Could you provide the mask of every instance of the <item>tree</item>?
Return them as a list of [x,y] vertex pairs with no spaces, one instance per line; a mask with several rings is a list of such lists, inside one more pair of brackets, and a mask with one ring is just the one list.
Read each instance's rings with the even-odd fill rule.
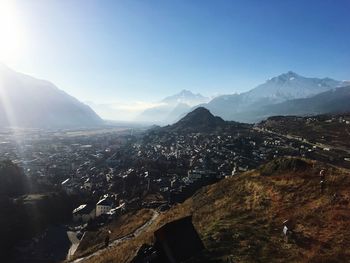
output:
[[10,160],[0,161],[0,196],[3,195],[10,197],[16,197],[25,193],[26,193],[28,185],[28,182],[26,177],[22,170]]

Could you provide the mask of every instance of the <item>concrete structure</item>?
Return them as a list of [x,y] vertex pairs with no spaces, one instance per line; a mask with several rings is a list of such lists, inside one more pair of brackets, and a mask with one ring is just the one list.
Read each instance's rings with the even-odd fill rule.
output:
[[102,198],[96,205],[96,217],[97,217],[103,214],[107,214],[112,208],[112,201],[111,201],[107,198]]
[[188,260],[194,256],[198,255],[204,250],[204,246],[199,236],[192,223],[192,217],[190,216],[176,220],[165,225],[161,227],[161,228],[154,232],[155,240],[156,238],[155,248],[163,258],[159,259],[159,262],[179,263]]

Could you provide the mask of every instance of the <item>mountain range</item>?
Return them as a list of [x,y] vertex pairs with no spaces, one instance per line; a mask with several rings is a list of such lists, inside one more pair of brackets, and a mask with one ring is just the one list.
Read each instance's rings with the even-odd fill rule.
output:
[[[149,123],[154,123],[163,125],[177,122],[188,113],[199,107],[208,109],[214,115],[225,120],[250,123],[258,122],[271,116],[278,115],[310,115],[350,111],[349,101],[350,97],[350,81],[340,81],[329,78],[311,78],[301,76],[294,72],[290,71],[270,79],[249,91],[240,94],[222,95],[211,100],[207,97],[184,90],[174,95],[167,97],[156,103],[154,107],[144,110],[134,121]],[[64,92],[48,81],[40,80],[12,70],[5,66],[0,64],[0,127],[12,126],[34,128],[64,128],[93,127],[105,123],[90,107]],[[203,114],[203,108],[199,111]],[[117,115],[112,119],[118,119]]]
[[349,107],[346,102],[350,97],[345,86],[350,86],[350,81],[340,81],[329,78],[314,78],[301,76],[291,70],[276,77],[269,79],[264,83],[248,91],[239,94],[223,95],[213,98],[212,100],[199,94],[194,94],[190,91],[184,90],[177,94],[166,98],[160,102],[160,106],[154,107],[146,110],[139,116],[138,120],[161,124],[169,124],[174,123],[196,108],[200,107],[204,107],[216,116],[218,116],[225,120],[252,123],[258,122],[271,116],[278,115],[312,115],[317,114],[350,111]]
[[[301,76],[291,71],[270,79],[251,90],[240,94],[226,95],[220,96],[215,98],[208,103],[199,105],[210,110],[213,114],[221,117],[226,120],[233,120],[243,122],[255,122],[272,115],[277,114],[282,114],[278,111],[283,109],[283,114],[289,115],[293,114],[297,111],[290,109],[291,105],[301,104],[292,100],[305,99],[310,98],[318,94],[348,85],[350,82],[343,81],[339,81],[328,78],[310,78]],[[309,112],[310,108],[298,108],[299,114],[314,114],[314,110]],[[326,104],[321,112],[328,112]],[[312,101],[315,102],[322,97],[317,97]],[[280,104],[285,102],[287,104]]]
[[301,116],[312,115],[316,115],[328,113],[341,113],[350,112],[350,86],[346,86],[326,91],[316,95],[309,98],[305,98],[290,100],[280,103],[269,105],[264,106],[259,109],[252,112],[247,112],[246,118],[250,118],[250,120],[256,122],[267,118],[268,117],[278,115],[294,115]]
[[21,73],[16,72],[3,65],[0,65],[0,127],[13,127],[36,128],[70,128],[91,127],[101,125],[105,122],[88,106],[82,103],[75,98],[64,92],[48,81],[37,79]]

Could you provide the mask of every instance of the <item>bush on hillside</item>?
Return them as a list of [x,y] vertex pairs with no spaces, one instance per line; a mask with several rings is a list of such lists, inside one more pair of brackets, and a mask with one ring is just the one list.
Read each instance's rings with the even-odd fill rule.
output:
[[26,193],[28,186],[27,178],[26,177],[22,170],[16,165],[10,161],[9,160],[5,160],[0,162],[0,195],[3,195],[11,197],[15,197],[23,194]]
[[301,159],[296,158],[292,158],[282,157],[283,158],[278,158],[271,161],[266,164],[261,166],[259,169],[261,175],[265,176],[269,176],[275,174],[276,172],[287,171],[291,171],[295,172],[299,171],[303,171],[309,168],[310,168],[310,164],[305,161]]

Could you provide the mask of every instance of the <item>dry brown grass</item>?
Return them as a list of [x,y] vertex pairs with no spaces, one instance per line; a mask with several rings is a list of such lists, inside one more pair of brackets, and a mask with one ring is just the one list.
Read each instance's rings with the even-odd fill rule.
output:
[[[327,181],[325,191],[320,194],[318,171],[323,164],[309,162],[308,166],[303,170],[292,172],[287,170],[277,171],[271,176],[261,176],[259,171],[250,172],[223,180],[214,185],[203,188],[192,197],[182,204],[174,207],[167,212],[159,216],[155,223],[144,233],[138,237],[110,249],[101,256],[86,261],[100,263],[114,262],[123,263],[129,261],[140,246],[144,243],[153,243],[153,231],[165,223],[189,214],[193,214],[193,222],[208,250],[208,258],[225,262],[228,257],[235,262],[350,262],[350,232],[348,228],[350,221],[350,173],[346,170],[328,166]],[[293,220],[295,227],[295,235],[286,243],[282,236],[282,222],[287,219]],[[332,197],[336,192],[337,198]]]
[[105,238],[108,234],[108,231],[111,231],[110,235],[110,243],[117,239],[132,233],[151,219],[153,214],[152,210],[146,209],[142,209],[142,210],[131,212],[121,216],[107,225],[97,231],[90,232],[86,232],[73,258],[76,259],[90,254],[104,247],[104,242]]

